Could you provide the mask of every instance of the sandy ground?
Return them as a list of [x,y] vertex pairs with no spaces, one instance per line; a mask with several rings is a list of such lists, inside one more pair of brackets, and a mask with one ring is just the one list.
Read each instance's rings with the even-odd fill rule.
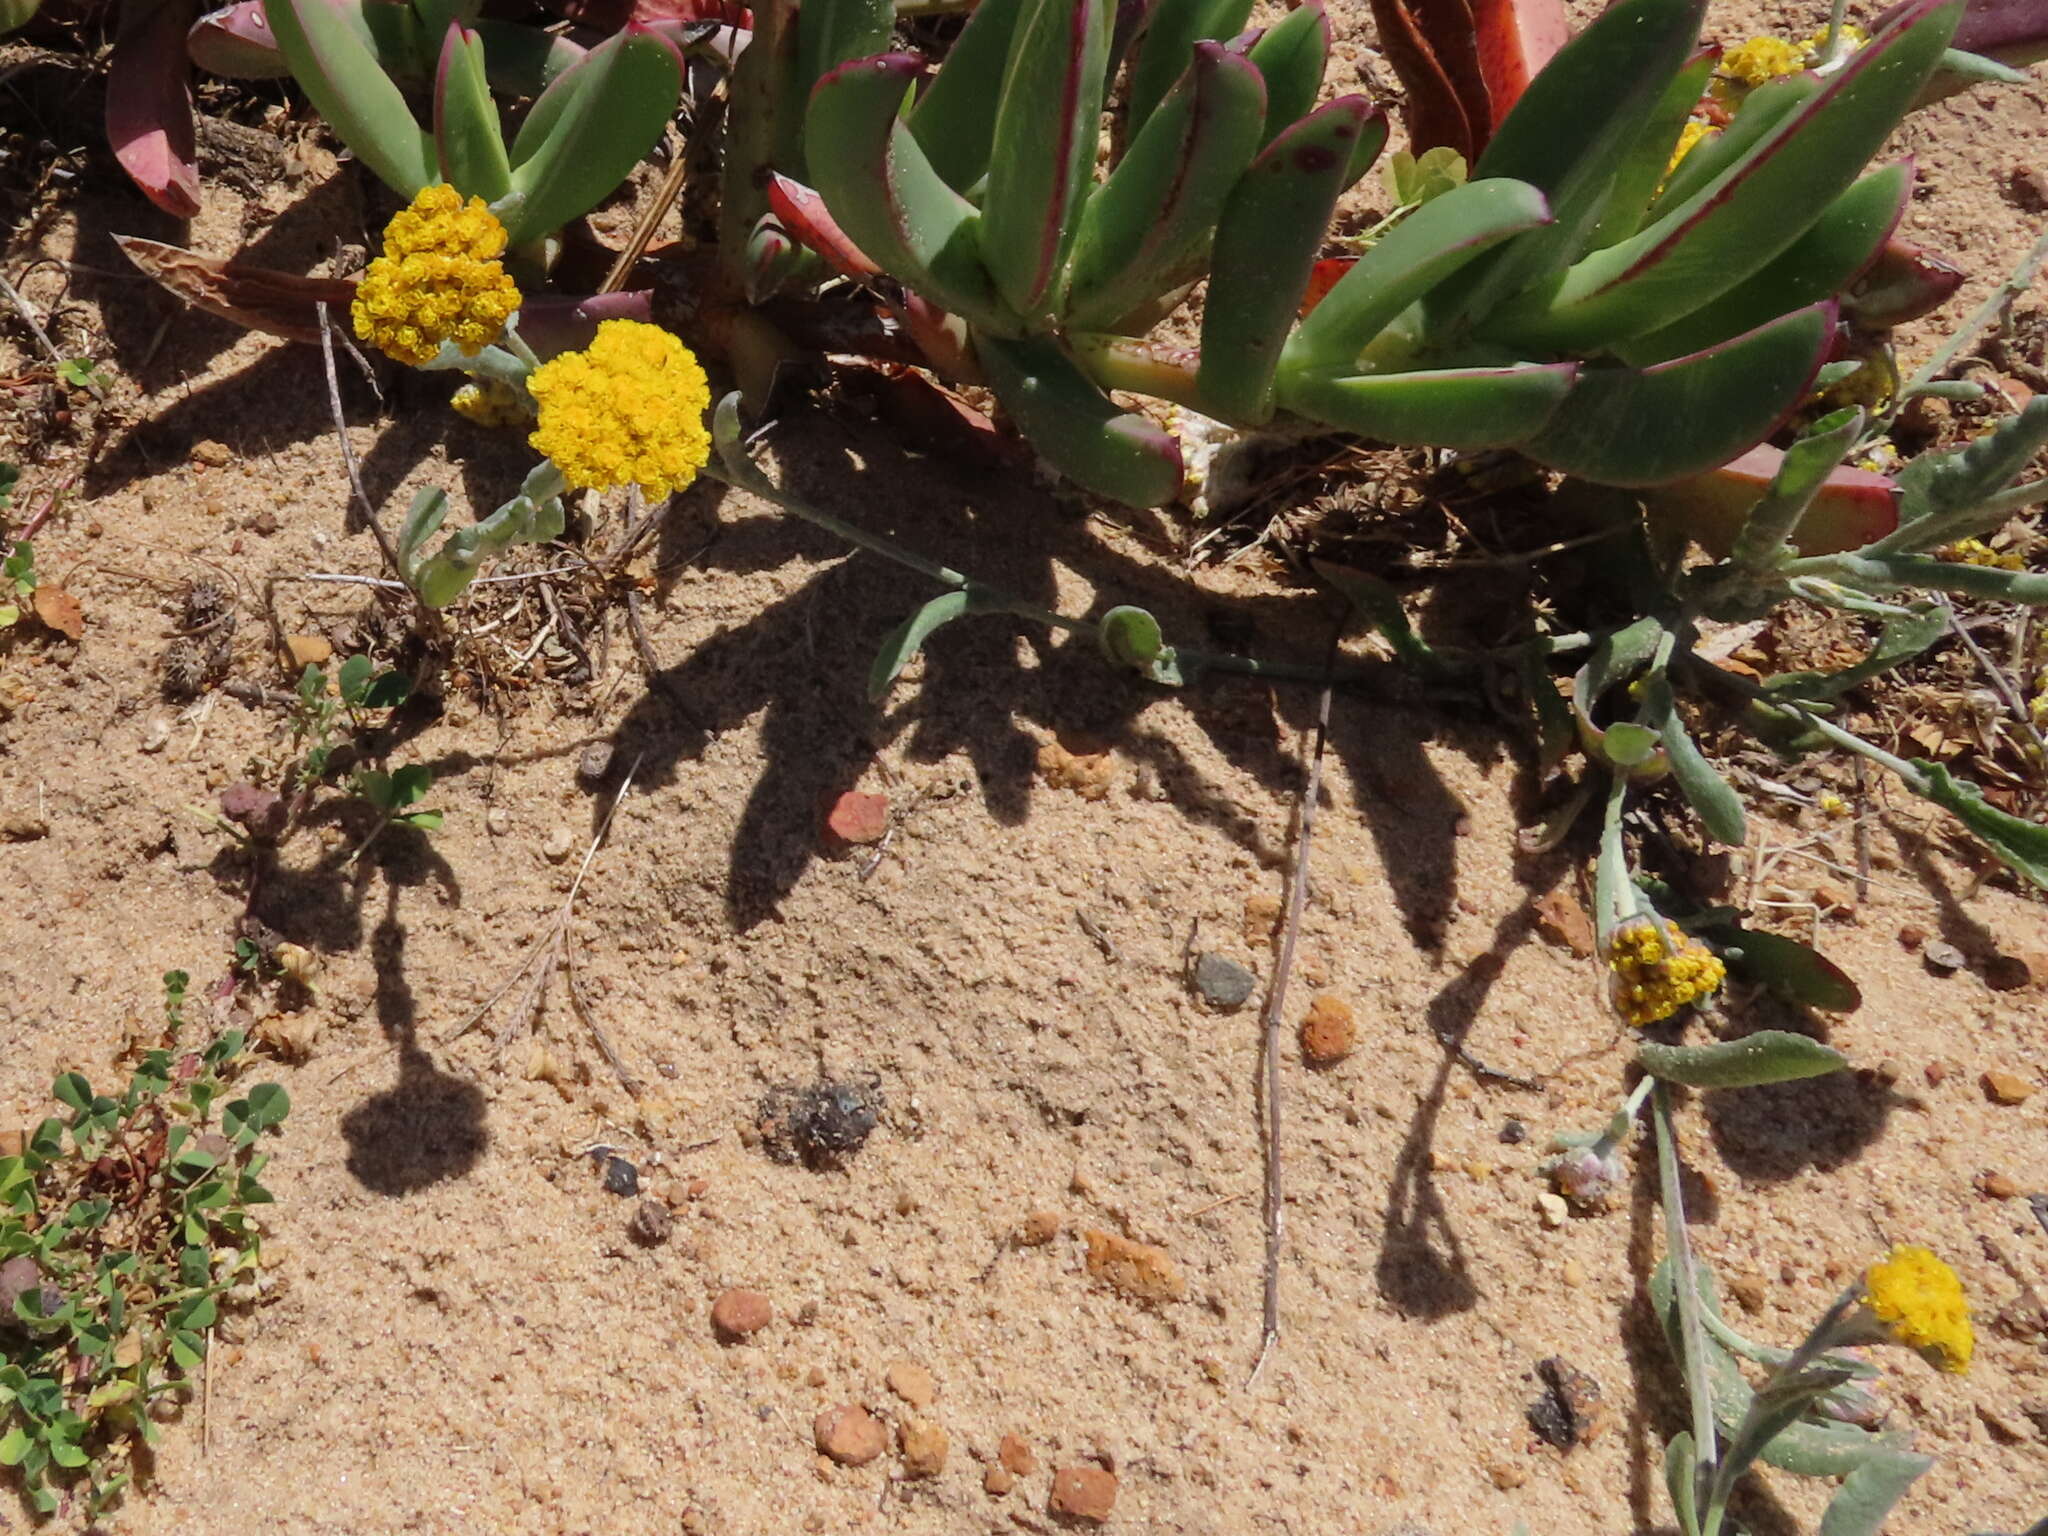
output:
[[[774,1532],[1046,1530],[1052,1469],[1097,1464],[1119,1479],[1112,1529],[1163,1533],[1668,1530],[1657,1458],[1683,1403],[1640,1291],[1660,1243],[1646,1170],[1610,1211],[1546,1227],[1537,1207],[1544,1142],[1612,1112],[1628,1057],[1593,964],[1543,939],[1533,903],[1577,878],[1571,858],[1517,859],[1531,791],[1519,746],[1488,718],[1352,694],[1337,699],[1284,1063],[1287,1246],[1280,1346],[1254,1383],[1262,1290],[1256,1008],[1214,1012],[1181,979],[1187,936],[1268,976],[1312,693],[1227,680],[1167,695],[1007,619],[950,627],[880,708],[863,702],[868,656],[927,591],[739,494],[691,491],[638,571],[659,677],[646,678],[616,612],[594,677],[525,685],[489,708],[461,688],[403,718],[391,761],[433,764],[441,831],[391,834],[349,866],[363,824],[342,812],[292,842],[254,911],[325,961],[316,997],[289,1002],[311,1055],[271,1067],[294,1101],[270,1174],[278,1297],[223,1332],[208,1397],[173,1429],[126,1531]],[[351,534],[317,351],[238,333],[128,277],[108,232],[179,236],[111,185],[71,197],[8,249],[22,285],[71,346],[111,362],[120,420],[37,551],[87,611],[82,644],[21,632],[0,641],[0,814],[47,827],[0,846],[0,1121],[34,1121],[59,1069],[104,1075],[170,967],[220,977],[246,896],[246,864],[188,810],[281,751],[278,714],[220,694],[167,705],[158,673],[178,586],[211,575],[238,594],[232,676],[278,686],[264,615],[348,651],[375,631],[363,589],[291,578],[377,570],[369,540]],[[2048,1340],[2012,1299],[2048,1283],[2048,1237],[2023,1196],[2048,1188],[2048,993],[1991,991],[1975,969],[1937,977],[1897,937],[1915,925],[1980,959],[1999,946],[2048,948],[2041,902],[1972,878],[1940,823],[1895,793],[1870,803],[1877,863],[1870,900],[1817,931],[1866,993],[1857,1014],[1811,1020],[1860,1070],[1685,1106],[1701,1254],[1745,1292],[1744,1327],[1788,1344],[1888,1241],[1925,1242],[1954,1259],[1979,1306],[1980,1356],[1967,1379],[1889,1361],[1895,1415],[1939,1461],[1891,1522],[1897,1536],[2018,1530],[2048,1512]],[[1184,636],[1247,619],[1260,653],[1313,660],[1328,636],[1328,601],[1251,565],[1183,574],[1152,519],[1081,515],[1006,477],[905,456],[885,433],[841,415],[784,434],[782,471],[838,510],[1064,611],[1135,600]],[[2029,238],[2008,180],[2048,144],[2041,87],[1957,99],[1906,130],[1924,179],[1914,227],[1976,273],[1945,319],[1973,305]],[[393,509],[427,483],[489,507],[516,482],[521,452],[455,419],[410,380],[383,406],[344,382],[371,496]],[[310,271],[366,237],[357,185],[315,158],[251,195],[212,179],[189,245]],[[825,1074],[879,1085],[882,1126],[840,1169],[775,1162],[753,1132],[763,1093]],[[556,974],[533,1034],[499,1056],[520,989],[456,1034],[546,938],[591,835],[630,772],[631,788],[583,883],[567,945],[589,1009],[642,1093],[624,1091]],[[842,1402],[941,1426],[951,1451],[937,1477],[909,1479],[897,1450],[854,1470],[816,1454],[813,1416]],[[1608,1427],[1568,1457],[1538,1442],[1525,1419],[1538,1361],[1556,1353],[1598,1380]],[[1186,1279],[1185,1300],[1144,1303],[1088,1275],[1086,1229],[1162,1245]],[[852,787],[888,795],[896,828],[880,857],[820,850],[819,799]],[[583,1149],[615,1144],[676,1209],[668,1241],[643,1247]],[[1290,1027],[1323,991],[1356,1009],[1361,1047],[1329,1071],[1303,1066]],[[1825,1490],[1770,1474],[1745,1493],[1743,1519],[1764,1534],[1810,1529]],[[1762,806],[1756,846],[1848,858],[1847,827]],[[1041,777],[1039,750],[1055,738],[1107,748],[1108,793],[1092,799]],[[714,1337],[710,1303],[732,1286],[764,1292],[775,1320],[743,1344]],[[1002,1435],[1027,1441],[1036,1467],[1000,1496],[983,1483]],[[927,1367],[937,1395],[915,1411],[884,1380],[903,1361]],[[1798,901],[1831,871],[1780,855],[1768,880]],[[25,482],[43,488],[83,459],[60,430]],[[2018,1072],[2038,1089],[2023,1105],[1990,1102],[1981,1073]],[[1787,1021],[1766,1001],[1729,996],[1730,1026]],[[0,375],[27,366],[13,327],[0,336]],[[1044,1244],[1015,1241],[1034,1212],[1059,1220]],[[1540,1088],[1474,1075],[1459,1051]]]

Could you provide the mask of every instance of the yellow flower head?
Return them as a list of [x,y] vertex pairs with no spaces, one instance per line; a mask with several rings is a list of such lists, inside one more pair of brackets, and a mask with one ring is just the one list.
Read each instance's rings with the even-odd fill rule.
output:
[[1667,179],[1691,151],[1702,141],[1718,134],[1719,130],[1706,121],[1694,118],[1685,123],[1668,164],[1665,175]]
[[444,342],[453,341],[467,356],[496,340],[522,300],[519,290],[498,259],[506,247],[506,230],[478,197],[465,202],[451,186],[436,185],[425,188],[385,226],[383,254],[372,262],[358,285],[351,313],[356,334],[400,362],[419,367],[433,360]]
[[1998,551],[1980,539],[1966,538],[1935,551],[1938,559],[1952,563],[1959,563],[2005,570],[2021,570],[2025,562],[2016,554]]
[[1893,1338],[1921,1352],[1942,1368],[1957,1373],[1967,1371],[1974,1349],[1974,1336],[1967,1301],[1955,1272],[1931,1251],[1923,1247],[1900,1246],[1866,1272],[1863,1283],[1866,1306]]
[[606,320],[588,350],[558,356],[533,371],[527,387],[539,405],[539,424],[528,441],[552,459],[571,486],[595,490],[635,482],[650,496],[665,496],[690,484],[709,457],[710,439],[703,420],[710,403],[708,379],[696,358],[674,335],[652,324],[629,320]]
[[[1868,43],[1868,33],[1856,23],[1844,20],[1840,31],[1841,53],[1843,57]],[[1828,26],[1824,23],[1806,39],[1801,46],[1805,62],[1809,65],[1818,63],[1828,35]]]
[[1772,79],[1800,72],[1807,65],[1807,50],[1799,45],[1772,36],[1758,36],[1728,49],[1722,55],[1717,74],[1749,88]]
[[1831,817],[1838,818],[1846,817],[1850,812],[1850,807],[1840,796],[1831,792],[1823,792],[1818,798],[1818,804],[1823,813]]
[[1724,963],[1697,940],[1670,929],[1675,950],[1667,946],[1665,929],[1656,921],[1643,916],[1624,923],[1613,933],[1608,946],[1608,962],[1613,975],[1609,991],[1615,1006],[1628,1023],[1640,1027],[1669,1017],[1681,1008],[1717,990],[1726,979]]
[[531,413],[512,386],[490,379],[485,379],[466,384],[456,390],[450,401],[451,408],[474,423],[489,428],[507,427],[522,424],[531,419]]

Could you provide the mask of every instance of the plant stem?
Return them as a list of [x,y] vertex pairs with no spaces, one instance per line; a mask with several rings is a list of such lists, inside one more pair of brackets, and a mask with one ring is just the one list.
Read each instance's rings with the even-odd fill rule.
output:
[[1891,410],[1882,418],[1879,430],[1888,429],[1902,401],[1919,386],[1939,376],[1988,328],[1999,320],[2012,303],[2031,286],[2034,278],[2048,258],[2048,227],[2004,281],[1997,286],[1928,362],[1915,372],[1898,394]]
[[1712,1402],[1705,1334],[1701,1324],[1696,1272],[1687,1233],[1668,1087],[1659,1080],[1652,1092],[1651,1105],[1656,1135],[1661,1197],[1685,1358],[1682,1364],[1688,1392],[1695,1450],[1695,1506],[1707,1512],[1702,1536],[1717,1536],[1719,1513],[1706,1509],[1704,1502],[1711,1486],[1718,1457],[1718,1429]]
[[[1621,821],[1627,786],[1626,777],[1617,771],[1610,775],[1595,873],[1596,943],[1601,953],[1606,953],[1616,926],[1641,909],[1628,874],[1625,848],[1622,840]],[[1621,910],[1626,898],[1629,910]]]

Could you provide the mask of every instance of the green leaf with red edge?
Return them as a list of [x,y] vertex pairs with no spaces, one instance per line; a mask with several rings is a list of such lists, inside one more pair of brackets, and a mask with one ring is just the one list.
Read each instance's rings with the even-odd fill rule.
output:
[[807,0],[797,9],[797,89],[806,94],[824,74],[843,63],[889,51],[894,21],[894,7],[890,0]]
[[1308,0],[1266,31],[1246,55],[1265,82],[1266,110],[1261,147],[1311,111],[1326,74],[1332,38],[1323,0]]
[[1836,296],[1873,262],[1905,212],[1915,177],[1911,161],[1891,165],[1865,177],[1839,196],[1789,248],[1750,278],[1679,321],[1616,347],[1616,354],[1637,367],[1698,351],[1750,330],[1791,309]]
[[435,83],[434,128],[440,178],[464,195],[495,203],[511,190],[510,166],[496,107],[486,79],[483,46],[476,33],[453,21],[446,32]]
[[122,0],[119,27],[109,65],[106,95],[106,122],[109,144],[132,181],[157,206],[175,217],[189,219],[200,211],[189,63],[182,44],[198,12],[197,0]]
[[999,333],[1017,330],[1017,320],[1004,310],[980,253],[981,212],[945,184],[898,113],[905,94],[923,64],[918,54],[894,53],[845,64],[827,74],[813,90],[806,120],[812,176],[836,224],[861,252],[899,280],[947,308]]
[[1269,98],[1254,64],[1205,40],[1180,83],[1142,127],[1108,181],[1088,198],[1073,247],[1064,313],[1069,328],[1107,328],[1171,287],[1182,264],[1210,239],[1225,202],[1259,146]]
[[1696,143],[1686,156],[1662,178],[1639,224],[1652,223],[1689,201],[1742,160],[1767,136],[1822,89],[1820,76],[1808,72],[1769,80],[1747,92],[1728,126]]
[[763,181],[774,168],[812,181],[805,151],[806,99],[797,82],[797,8],[795,0],[759,0],[752,8],[753,25],[748,43],[734,64],[727,85],[729,99],[717,228],[720,263],[733,286],[743,289],[753,275],[746,269],[746,245],[767,205]]
[[1545,429],[1521,448],[1539,463],[1613,486],[1651,486],[1704,472],[1761,441],[1805,395],[1833,337],[1835,311],[1830,303],[1803,309],[1709,351],[1640,370],[1621,367],[1583,369],[1576,386]]
[[1463,449],[1517,446],[1542,428],[1567,398],[1580,369],[1576,363],[1554,363],[1492,368],[1441,368],[1418,372],[1358,375],[1311,371],[1282,373],[1277,397],[1286,410],[1339,429],[1386,442]]
[[1118,407],[1052,341],[1042,338],[1010,340],[978,336],[976,350],[991,388],[1026,437],[1060,471],[1090,491],[1132,506],[1157,506],[1168,502],[1182,487],[1183,469],[1178,443],[1148,417]]
[[1156,0],[1149,9],[1130,69],[1130,83],[1125,97],[1127,129],[1134,135],[1168,94],[1189,66],[1197,42],[1235,38],[1243,29],[1252,9],[1251,0]]
[[1648,208],[1670,171],[1670,163],[1687,121],[1697,106],[1721,57],[1721,49],[1716,46],[1698,50],[1671,79],[1644,123],[1635,146],[1622,158],[1604,209],[1588,241],[1587,250],[1605,248],[1638,232]]
[[1006,61],[1027,0],[981,0],[908,117],[910,126],[933,168],[948,185],[964,192],[987,172]]
[[1870,330],[1888,329],[1921,318],[1941,307],[1960,288],[1966,273],[1945,258],[1896,236],[1887,240],[1870,266],[1854,281],[1841,297],[1844,318]]
[[[1652,530],[1664,529],[1697,543],[1717,559],[1728,555],[1755,508],[1774,484],[1784,464],[1784,451],[1761,443],[1722,466],[1650,489],[1643,502]],[[1833,554],[1857,549],[1891,532],[1898,525],[1898,491],[1888,476],[1840,464],[1830,471],[1807,505],[1791,538],[1801,555]]]
[[1906,0],[1893,25],[1847,59],[1816,93],[1776,125],[1739,162],[1689,200],[1631,238],[1583,259],[1560,278],[1509,303],[1486,323],[1487,332],[1523,345],[1573,350],[1597,348],[1643,334],[1705,305],[1759,270],[1794,242],[1851,184],[1897,123],[1938,58],[1960,12],[1962,0]]
[[342,0],[265,0],[264,16],[293,75],[323,119],[363,165],[401,195],[408,198],[436,179],[434,147],[349,13],[352,8]]
[[1058,301],[1083,199],[1089,192],[1098,141],[1114,0],[1030,0],[1015,35],[997,112],[981,226],[983,259],[1008,307],[1027,320],[1049,313]]
[[2048,57],[2048,5],[2041,0],[1971,0],[1951,42],[1955,49],[1993,59],[2008,65],[2022,65]]
[[512,147],[511,191],[501,212],[513,246],[544,237],[595,207],[622,184],[660,136],[674,113],[681,89],[682,61],[672,43],[635,23],[598,46],[558,77],[537,102]]
[[1516,179],[1495,178],[1468,182],[1425,203],[1375,243],[1318,302],[1285,344],[1281,371],[1352,369],[1365,349],[1394,319],[1461,269],[1510,238],[1546,226],[1552,217],[1548,201],[1537,188]]
[[1549,199],[1554,220],[1496,251],[1431,306],[1437,316],[1482,315],[1562,269],[1581,254],[1606,209],[1619,170],[1636,150],[1672,79],[1695,49],[1706,0],[1621,0],[1563,49],[1530,84],[1472,169],[1472,179],[1509,178],[1529,183]]
[[1259,425],[1273,414],[1274,378],[1288,333],[1299,308],[1371,105],[1361,95],[1338,98],[1284,132],[1254,160],[1225,204],[1212,250],[1212,270],[1203,319],[1199,388],[1213,415],[1245,424]]

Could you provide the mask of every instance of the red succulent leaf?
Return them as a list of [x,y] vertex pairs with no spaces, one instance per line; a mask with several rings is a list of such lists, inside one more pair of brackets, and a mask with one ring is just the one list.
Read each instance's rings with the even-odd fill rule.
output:
[[816,191],[783,175],[770,172],[766,190],[771,209],[794,239],[821,257],[840,275],[862,282],[877,275],[881,269],[857,247],[833,219],[823,199]]
[[[1402,0],[1371,0],[1381,46],[1405,89],[1406,102],[1403,114],[1412,152],[1418,154],[1430,148],[1447,145],[1470,161],[1477,157],[1479,142],[1472,123],[1475,115],[1483,122],[1490,116],[1482,101],[1475,101],[1462,94],[1434,45],[1439,26],[1425,24],[1424,17]],[[1426,11],[1432,0],[1419,0]]]
[[200,210],[190,74],[184,41],[198,14],[198,0],[124,0],[109,72],[106,102],[106,122],[109,141],[117,159],[138,187],[155,205],[177,218],[190,219]]
[[1479,65],[1487,91],[1490,119],[1485,126],[1487,136],[1497,129],[1532,79],[1569,39],[1572,31],[1561,0],[1473,0],[1473,16],[1477,41]]
[[544,0],[549,9],[568,19],[607,33],[623,29],[629,22],[642,24],[685,23],[709,20],[740,28],[751,28],[751,12],[735,0]]

